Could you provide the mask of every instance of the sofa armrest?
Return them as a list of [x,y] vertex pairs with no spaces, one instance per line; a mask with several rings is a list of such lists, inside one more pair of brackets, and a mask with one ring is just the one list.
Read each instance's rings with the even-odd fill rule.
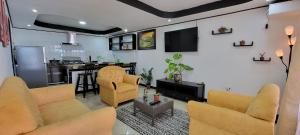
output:
[[255,97],[249,96],[247,96],[233,93],[222,91],[213,90],[209,90],[208,95],[208,104],[220,107],[222,107],[230,109],[244,113],[246,112],[250,103],[253,99]]
[[191,102],[188,102],[188,113],[191,120],[196,120],[201,122],[215,127],[221,129],[231,132],[235,134],[244,135],[273,135],[274,133],[274,123],[272,123],[262,120],[254,118],[244,113],[224,108],[214,106],[197,102],[193,101],[189,101]]
[[108,107],[106,108],[101,109],[91,112],[90,112],[76,118],[63,121],[45,126],[37,129],[32,132],[28,133],[28,135],[111,135],[114,124],[116,120],[116,112],[114,108],[112,107]]
[[97,77],[99,78],[96,79],[98,84],[101,86],[114,90],[116,90],[117,84],[114,82],[110,80]]
[[126,83],[134,85],[138,85],[140,80],[140,77],[139,76],[131,75],[126,74],[124,77],[124,79],[123,79],[125,83]]
[[38,88],[30,89],[30,94],[31,92],[32,97],[38,105],[42,105],[47,104],[53,102],[60,101],[68,99],[75,99],[75,89],[74,85],[70,84],[66,84],[68,85],[61,85],[48,87]]

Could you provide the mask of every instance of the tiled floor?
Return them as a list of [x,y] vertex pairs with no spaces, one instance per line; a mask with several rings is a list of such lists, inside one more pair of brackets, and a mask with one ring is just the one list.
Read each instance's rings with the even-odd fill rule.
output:
[[[82,98],[82,95],[77,95],[77,99],[81,100],[83,103],[87,105],[90,109],[94,110],[108,106],[106,104],[100,101],[100,97],[97,95],[92,94],[94,93],[90,93],[88,94],[87,94],[86,98]],[[138,133],[134,130],[122,122],[118,120],[117,120],[113,129],[113,134],[116,135],[139,135],[139,133]],[[186,111],[186,105],[187,103],[182,101],[176,100],[174,100],[174,108]],[[142,97],[143,95],[143,91],[144,87],[140,86],[139,96]],[[150,89],[149,94],[153,94],[155,91]]]

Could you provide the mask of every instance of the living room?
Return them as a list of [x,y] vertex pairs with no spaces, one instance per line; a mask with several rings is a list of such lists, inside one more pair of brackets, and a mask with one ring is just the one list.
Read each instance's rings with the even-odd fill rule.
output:
[[300,25],[299,13],[300,2],[295,0],[266,0],[218,1],[193,0],[185,1],[115,0],[61,1],[1,0],[1,33],[0,62],[0,100],[0,134],[64,134],[68,135],[93,134],[198,134],[208,135],[223,134],[257,135],[274,134],[285,135],[300,134],[297,127],[300,94],[297,90],[299,57],[298,43],[296,39],[299,35]]

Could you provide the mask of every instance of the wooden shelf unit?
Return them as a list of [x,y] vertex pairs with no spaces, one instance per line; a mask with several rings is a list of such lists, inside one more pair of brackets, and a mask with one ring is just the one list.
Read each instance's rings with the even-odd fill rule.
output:
[[129,34],[125,35],[119,36],[109,38],[109,50],[116,51],[123,51],[136,50],[136,34]]

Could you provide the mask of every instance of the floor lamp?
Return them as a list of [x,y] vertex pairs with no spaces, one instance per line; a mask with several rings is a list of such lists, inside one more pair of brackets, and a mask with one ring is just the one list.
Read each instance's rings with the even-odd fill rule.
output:
[[289,57],[288,66],[283,60],[283,58],[284,54],[282,49],[277,50],[276,52],[276,56],[281,59],[281,61],[285,67],[286,69],[287,76],[288,76],[290,64],[292,59],[292,55],[293,47],[296,43],[296,37],[294,37],[292,36],[294,32],[294,27],[292,26],[288,26],[286,27],[285,28],[285,32],[288,38],[288,44],[290,48],[289,53]]

